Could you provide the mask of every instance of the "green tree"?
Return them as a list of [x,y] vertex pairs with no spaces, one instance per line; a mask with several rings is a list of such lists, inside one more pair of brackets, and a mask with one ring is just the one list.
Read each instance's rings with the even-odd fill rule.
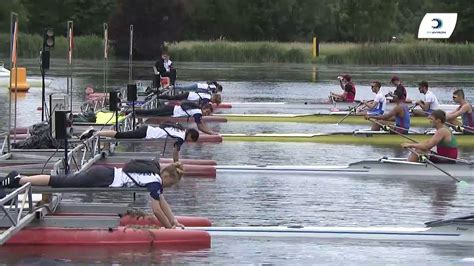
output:
[[117,0],[117,9],[110,19],[109,27],[110,31],[110,36],[114,41],[114,46],[118,56],[127,57],[129,49],[129,25],[134,24],[134,48],[133,52],[135,58],[149,59],[159,57],[164,42],[171,42],[179,40],[180,38],[184,20],[184,5],[185,1],[177,0],[158,1],[150,0]]
[[116,0],[103,0],[99,1],[89,0],[43,0],[39,1],[35,0],[21,0],[30,15],[29,19],[28,28],[30,33],[42,33],[45,27],[53,27],[57,35],[66,35],[66,27],[68,19],[74,21],[74,31],[76,35],[89,34],[102,34],[102,28],[103,22],[106,22],[109,17],[111,12],[115,9]]
[[11,12],[16,12],[19,16],[19,30],[23,32],[27,31],[28,17],[29,15],[26,9],[19,0],[1,0],[0,9],[0,32],[9,32],[11,15],[10,17]]

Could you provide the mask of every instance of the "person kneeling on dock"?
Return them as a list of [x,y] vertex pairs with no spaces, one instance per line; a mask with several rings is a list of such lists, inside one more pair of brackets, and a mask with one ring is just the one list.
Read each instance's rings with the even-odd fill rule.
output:
[[161,224],[166,228],[185,227],[178,222],[163,195],[163,188],[172,186],[179,183],[184,172],[182,164],[177,161],[161,170],[158,159],[155,160],[133,160],[128,162],[121,168],[117,168],[106,166],[93,166],[87,169],[82,172],[70,175],[59,175],[55,176],[51,175],[20,176],[17,171],[12,171],[6,176],[2,182],[2,187],[11,188],[17,188],[29,182],[34,186],[49,186],[55,188],[82,188],[105,187],[144,187],[149,191],[152,198],[151,205],[154,214]]
[[381,83],[378,81],[374,81],[370,83],[372,92],[376,94],[374,100],[370,101],[362,101],[357,111],[357,114],[362,115],[379,116],[384,114],[386,103],[386,98],[382,92],[381,89]]
[[[149,125],[142,125],[137,129],[132,131],[122,132],[117,132],[113,130],[105,130],[97,132],[97,135],[111,138],[120,139],[165,139],[169,137],[176,140],[174,144],[173,153],[173,158],[175,162],[179,160],[179,152],[181,147],[185,141],[192,142],[196,142],[199,138],[199,132],[193,128],[187,129],[180,124],[168,122],[170,123],[161,123],[158,127],[154,127]],[[92,128],[90,128],[81,134],[80,139],[83,140],[90,138],[96,131]]]
[[170,105],[165,106],[157,109],[145,110],[136,110],[134,114],[141,116],[157,116],[162,117],[166,116],[173,117],[186,117],[188,118],[193,117],[196,124],[199,130],[207,134],[217,135],[207,127],[207,125],[202,122],[202,116],[207,116],[213,113],[213,108],[211,104],[205,104],[201,106],[195,103],[191,102],[184,102],[179,105],[174,106]]
[[171,96],[172,95],[158,95],[157,97],[158,99],[171,100],[185,100],[189,101],[196,102],[200,105],[202,105],[210,103],[214,103],[218,106],[220,104],[222,100],[221,95],[220,93],[212,93],[210,90],[200,89],[195,91],[190,91],[183,93]]
[[382,127],[383,123],[389,126],[395,118],[395,126],[389,132],[395,131],[402,134],[408,134],[410,126],[410,114],[408,106],[405,103],[404,96],[402,91],[395,91],[393,94],[393,99],[396,103],[396,106],[388,113],[381,115],[366,115],[366,119],[372,118],[377,120],[375,123],[373,120],[371,130],[375,131],[379,131]]
[[[446,116],[447,121],[453,126],[454,126],[457,131],[463,132],[463,134],[474,134],[474,116],[473,107],[470,103],[465,100],[465,95],[463,89],[458,89],[453,92],[453,101],[459,104],[458,108],[456,110],[449,113]],[[460,115],[462,119],[462,129],[457,119]]]
[[340,86],[343,91],[343,93],[342,94],[338,94],[333,92],[330,92],[330,96],[329,97],[332,101],[339,102],[354,102],[356,94],[356,89],[354,83],[351,82],[351,76],[347,74],[346,74],[342,76],[338,76],[338,78],[340,82]]
[[[444,124],[446,121],[446,113],[441,110],[434,110],[429,117],[431,121],[434,128],[436,128],[436,133],[429,140],[419,143],[403,143],[401,147],[408,148],[412,148],[416,149],[416,153],[421,154],[426,154],[429,156],[429,160],[435,163],[453,163],[457,160],[458,156],[458,145],[456,139],[451,130],[444,126]],[[418,155],[414,153],[410,153],[407,161],[414,162],[419,161]],[[431,149],[436,146],[436,153],[432,152],[431,153]]]

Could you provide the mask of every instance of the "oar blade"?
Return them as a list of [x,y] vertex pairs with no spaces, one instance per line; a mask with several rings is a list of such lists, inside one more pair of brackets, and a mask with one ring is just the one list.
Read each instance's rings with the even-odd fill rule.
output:
[[462,188],[464,188],[469,187],[469,183],[463,180],[462,180],[458,182],[458,186]]

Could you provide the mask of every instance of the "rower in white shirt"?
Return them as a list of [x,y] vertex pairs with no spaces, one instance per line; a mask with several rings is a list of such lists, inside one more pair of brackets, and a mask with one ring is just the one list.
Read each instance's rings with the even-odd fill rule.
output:
[[378,81],[374,81],[370,83],[372,92],[376,94],[374,100],[370,101],[362,101],[360,106],[357,111],[357,114],[362,115],[371,115],[369,116],[383,115],[385,110],[386,104],[386,98],[382,91],[381,90],[381,83]]
[[435,110],[439,109],[439,103],[437,98],[428,88],[428,83],[425,81],[421,81],[419,84],[419,92],[423,94],[424,94],[424,101],[420,100],[416,102],[416,106],[418,106],[422,109],[414,109],[412,113],[415,116],[422,116],[426,117],[430,115],[431,114],[433,110]]

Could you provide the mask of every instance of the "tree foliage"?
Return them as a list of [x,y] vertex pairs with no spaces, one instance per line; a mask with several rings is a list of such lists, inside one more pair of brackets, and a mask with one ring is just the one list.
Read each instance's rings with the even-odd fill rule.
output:
[[389,41],[394,36],[416,36],[419,25],[425,13],[432,12],[454,12],[459,14],[457,26],[453,35],[449,41],[457,42],[474,41],[474,6],[471,0],[287,0],[100,0],[1,0],[0,11],[0,31],[4,32],[8,31],[10,10],[20,13],[21,23],[20,29],[24,32],[41,34],[45,27],[53,27],[58,34],[65,35],[67,20],[73,20],[76,35],[91,34],[102,35],[102,23],[108,21],[118,54],[126,55],[128,44],[128,28],[131,23],[135,25],[136,48],[137,56],[157,55],[164,41],[225,39],[236,41],[307,41],[316,34],[321,41],[346,42],[368,42]]

